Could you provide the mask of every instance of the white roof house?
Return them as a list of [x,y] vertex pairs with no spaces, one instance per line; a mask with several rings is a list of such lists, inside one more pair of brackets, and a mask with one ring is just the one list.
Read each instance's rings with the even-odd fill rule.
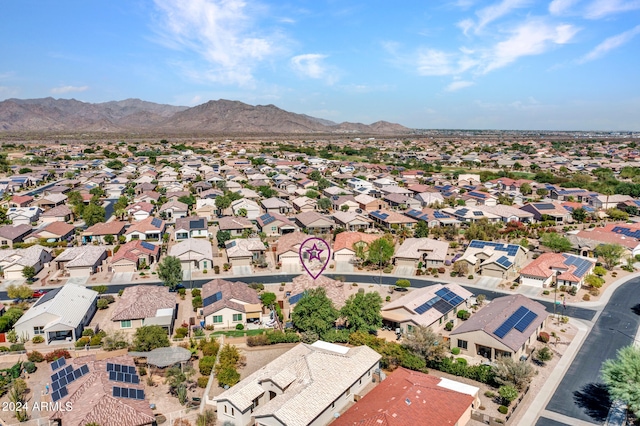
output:
[[206,239],[201,239],[191,238],[182,241],[176,244],[169,249],[169,255],[172,256],[178,257],[184,267],[189,268],[190,263],[194,268],[205,269],[213,268],[213,252],[211,242]]
[[87,276],[97,272],[102,263],[107,257],[107,252],[105,247],[86,245],[79,247],[72,247],[68,248],[54,259],[58,270],[66,270],[70,276]]
[[239,426],[257,423],[264,424],[284,424],[291,426],[324,425],[329,423],[337,413],[354,400],[354,396],[370,383],[379,365],[380,355],[367,346],[349,348],[325,342],[317,342],[312,345],[300,344],[258,370],[234,386],[212,400],[217,406],[218,419],[222,421],[230,421]]
[[80,337],[85,326],[89,324],[96,310],[96,304],[97,292],[80,285],[67,284],[59,288],[49,291],[36,302],[14,325],[15,330],[18,336],[26,336],[30,339],[37,335],[42,335],[47,343],[56,340],[75,340]]

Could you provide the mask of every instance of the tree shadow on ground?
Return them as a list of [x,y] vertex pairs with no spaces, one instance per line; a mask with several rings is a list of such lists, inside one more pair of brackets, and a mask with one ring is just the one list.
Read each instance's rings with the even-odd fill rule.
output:
[[640,304],[636,304],[631,308],[632,312],[636,314],[636,315],[640,315]]
[[584,409],[585,413],[595,420],[600,421],[606,421],[611,405],[611,400],[606,385],[599,383],[591,383],[582,387],[582,389],[573,393],[574,397],[574,400],[578,406]]

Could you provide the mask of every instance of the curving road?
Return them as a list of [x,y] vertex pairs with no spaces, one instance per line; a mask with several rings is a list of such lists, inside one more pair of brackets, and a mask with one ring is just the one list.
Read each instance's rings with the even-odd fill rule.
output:
[[576,422],[574,418],[588,423],[601,425],[605,422],[611,403],[600,379],[600,369],[604,361],[616,357],[617,350],[634,342],[640,325],[640,278],[633,278],[616,289],[602,311],[547,406],[546,410],[566,417],[565,423],[545,417],[544,411],[536,426],[568,425],[573,426]]

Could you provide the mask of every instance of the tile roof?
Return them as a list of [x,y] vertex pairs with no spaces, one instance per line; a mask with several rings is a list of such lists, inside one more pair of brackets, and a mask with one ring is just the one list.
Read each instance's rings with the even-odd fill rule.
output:
[[345,303],[349,296],[349,285],[345,285],[345,282],[334,280],[324,275],[321,275],[315,280],[310,276],[306,274],[295,276],[292,281],[291,296],[295,296],[303,293],[307,290],[320,287],[324,288],[326,295],[333,303],[336,308],[340,309]]
[[165,227],[165,221],[151,216],[149,217],[137,222],[135,222],[129,227],[125,233],[127,236],[134,232],[138,232],[143,233],[155,231],[164,231]]
[[12,240],[13,240],[30,232],[32,229],[31,225],[23,224],[18,225],[8,225],[0,227],[0,237],[6,238]]
[[54,207],[47,211],[42,214],[41,217],[63,217],[72,214],[72,210],[66,205],[59,205],[55,207]]
[[55,258],[56,262],[67,261],[65,267],[82,267],[95,265],[101,257],[106,257],[106,248],[98,246],[86,245],[79,247],[72,247],[68,248]]
[[313,223],[318,221],[322,222],[322,226],[333,226],[334,224],[333,220],[317,212],[313,211],[306,212],[295,215],[295,219],[302,225],[306,227],[313,224]]
[[397,258],[404,258],[422,260],[424,255],[426,255],[426,259],[433,260],[444,261],[446,258],[449,246],[449,242],[436,240],[428,238],[407,238],[398,249],[394,257]]
[[160,251],[160,246],[149,243],[145,241],[137,240],[132,240],[121,246],[117,252],[113,256],[111,260],[112,265],[122,259],[126,259],[136,263],[141,255],[158,255]]
[[[0,262],[4,263],[3,269],[14,264],[25,266],[34,266],[41,260],[42,252],[50,253],[51,250],[37,244],[27,248],[21,249],[6,249],[0,250]],[[51,261],[51,255],[47,253],[42,261]]]
[[126,287],[123,293],[119,298],[113,314],[110,320],[115,321],[139,319],[151,318],[156,317],[159,310],[166,309],[174,309],[176,306],[176,294],[170,293],[168,287],[152,285],[138,285],[131,287]]
[[208,230],[208,224],[206,218],[197,216],[189,216],[182,218],[176,218],[175,225],[175,229],[178,230],[184,229],[185,230]]
[[226,241],[225,246],[227,252],[227,256],[230,258],[252,256],[254,251],[262,251],[266,250],[264,243],[258,238],[249,238],[245,239],[241,238]]
[[[335,426],[435,426],[458,425],[465,414],[471,407],[480,389],[473,387],[477,394],[473,395],[446,388],[443,384],[444,379],[419,372],[413,371],[400,367],[395,371],[331,424]],[[461,386],[472,387],[460,384]]]
[[56,221],[47,224],[44,226],[34,231],[34,233],[29,237],[36,236],[43,232],[47,232],[61,237],[67,235],[75,230],[74,226],[65,222],[60,221]]
[[98,235],[117,235],[121,234],[128,222],[116,221],[111,222],[103,223],[97,223],[90,227],[85,230],[82,234],[87,236]]
[[203,301],[219,292],[222,292],[222,297],[218,300],[210,304],[203,307],[203,314],[205,317],[214,313],[226,307],[233,309],[240,312],[245,312],[245,305],[255,305],[261,303],[256,290],[249,288],[246,283],[238,282],[232,282],[221,279],[215,279],[203,285],[202,290],[202,297]]
[[227,216],[221,217],[218,221],[220,231],[221,230],[227,230],[248,229],[252,229],[253,225],[250,220],[244,217],[238,216]]
[[277,256],[290,250],[298,251],[295,247],[300,245],[306,240],[312,237],[307,234],[297,231],[285,234],[278,238],[277,245],[277,250],[276,252]]
[[378,364],[381,356],[367,346],[349,348],[317,341],[314,345],[300,344],[290,350],[244,379],[239,383],[215,398],[214,401],[228,401],[243,411],[249,409],[254,399],[267,391],[260,383],[270,381],[286,386],[284,392],[254,410],[253,415],[259,424],[261,417],[275,417],[283,424],[290,426],[307,426],[336,400],[365,373]]
[[[519,350],[532,334],[548,316],[546,309],[543,305],[520,294],[516,294],[497,298],[476,313],[468,320],[464,322],[451,332],[450,336],[453,336],[464,333],[477,331],[486,333],[491,337],[501,342],[515,352]],[[502,339],[493,333],[497,329],[521,306],[523,306],[538,315],[523,332],[511,329]]]
[[362,241],[369,244],[383,236],[379,234],[368,234],[361,232],[342,232],[337,234],[333,245],[333,249],[334,253],[339,250],[346,248],[353,251],[353,245],[357,242]]
[[213,260],[213,251],[211,242],[206,239],[201,239],[191,238],[182,241],[176,244],[169,249],[169,255],[178,257],[184,261],[209,260]]

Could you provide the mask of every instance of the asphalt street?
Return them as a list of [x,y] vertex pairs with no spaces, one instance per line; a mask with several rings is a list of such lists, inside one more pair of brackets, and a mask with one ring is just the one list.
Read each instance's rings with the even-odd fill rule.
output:
[[[596,424],[603,424],[606,419],[611,404],[600,378],[600,371],[602,363],[608,359],[615,358],[617,350],[633,343],[640,324],[640,317],[638,307],[640,300],[640,277],[629,281],[616,290],[598,318],[573,362],[566,373],[545,409],[567,416]],[[549,426],[563,423],[553,423],[551,419],[541,418],[537,425],[542,426]]]

